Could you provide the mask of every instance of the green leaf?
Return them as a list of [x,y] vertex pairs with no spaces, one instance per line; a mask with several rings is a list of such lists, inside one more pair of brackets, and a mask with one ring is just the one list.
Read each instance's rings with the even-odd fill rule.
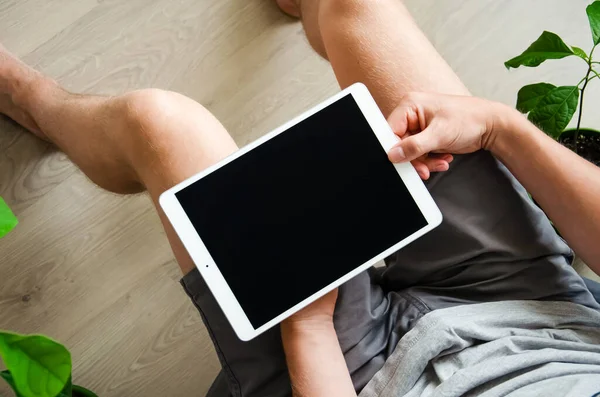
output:
[[575,86],[564,86],[555,88],[539,101],[535,108],[530,111],[528,119],[549,135],[555,138],[559,136],[561,132],[565,129],[572,118],[578,106],[579,92],[579,88]]
[[24,397],[56,397],[65,387],[71,375],[72,366],[70,353],[64,346],[44,336],[36,335],[28,336],[0,331],[0,354],[7,368],[11,373],[17,390]]
[[96,394],[89,390],[83,387],[75,385],[73,385],[73,397],[98,397]]
[[4,237],[7,234],[18,224],[18,220],[12,212],[4,200],[0,196],[0,238]]
[[72,379],[70,376],[67,382],[67,383],[63,389],[57,396],[58,397],[72,397]]
[[586,52],[582,49],[578,47],[574,46],[572,46],[573,53],[577,56],[578,56],[585,60],[588,60],[588,56]]
[[595,1],[586,8],[586,12],[588,16],[589,21],[593,39],[594,45],[600,44],[600,2]]
[[564,42],[559,36],[552,32],[544,31],[540,37],[528,48],[520,55],[506,62],[505,65],[508,69],[512,68],[516,68],[520,66],[534,67],[538,66],[545,61],[551,59],[561,59],[575,54],[572,49],[564,43]]
[[6,370],[1,372],[0,373],[0,377],[4,379],[14,391],[16,397],[23,397],[18,392],[14,383],[14,381],[10,372],[11,371]]
[[544,97],[551,91],[557,87],[553,85],[546,83],[538,83],[525,86],[520,89],[518,93],[517,103],[516,106],[519,111],[523,113],[527,113],[536,107],[540,100]]

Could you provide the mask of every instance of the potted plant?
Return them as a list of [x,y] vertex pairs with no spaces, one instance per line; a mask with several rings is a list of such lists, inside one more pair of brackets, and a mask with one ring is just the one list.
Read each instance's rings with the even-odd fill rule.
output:
[[[531,67],[536,67],[548,60],[570,57],[578,57],[586,63],[586,72],[582,79],[575,85],[558,87],[546,82],[527,85],[520,89],[517,100],[517,110],[528,114],[528,119],[546,133],[560,142],[564,145],[596,165],[600,165],[600,132],[587,128],[581,128],[585,93],[590,82],[600,76],[596,69],[600,70],[600,62],[594,60],[594,51],[600,43],[600,1],[595,1],[586,8],[592,35],[593,45],[588,55],[582,48],[567,45],[557,34],[546,31],[521,54],[505,62],[506,68]],[[573,117],[578,108],[577,128],[569,130],[565,129]]]
[[[0,356],[7,369],[0,373],[0,378],[4,379],[14,390],[16,397],[97,397],[94,393],[80,386],[72,385],[71,378],[71,372],[72,366],[70,353],[63,345],[43,335],[22,335],[10,332],[0,331]],[[9,233],[19,222],[4,200],[0,196],[0,239]]]

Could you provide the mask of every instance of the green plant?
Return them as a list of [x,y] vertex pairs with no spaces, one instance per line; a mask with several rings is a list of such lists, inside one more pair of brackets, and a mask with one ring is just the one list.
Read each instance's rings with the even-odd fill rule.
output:
[[[0,372],[0,377],[6,381],[14,391],[17,397],[97,397],[94,393],[80,386],[72,385],[71,378],[71,372],[72,366],[70,353],[63,345],[47,337],[40,335],[22,335],[10,332],[0,331],[0,357],[8,370]],[[4,200],[0,196],[0,239],[9,233],[19,222]]]
[[4,237],[8,233],[18,224],[18,220],[12,212],[4,200],[0,196],[0,238]]
[[72,385],[71,378],[71,372],[72,366],[70,353],[63,345],[47,337],[40,335],[22,335],[14,333],[0,331],[0,355],[7,369],[0,373],[0,377],[4,379],[13,389],[17,397],[97,397],[94,393],[80,386]]
[[544,82],[525,86],[520,89],[517,100],[517,109],[524,113],[528,113],[528,119],[549,135],[558,140],[579,107],[577,126],[573,136],[574,146],[573,150],[577,153],[577,143],[580,133],[585,93],[589,83],[600,75],[595,68],[600,62],[594,61],[593,55],[596,48],[600,43],[600,1],[595,1],[586,8],[592,34],[593,46],[588,55],[583,49],[567,45],[557,34],[546,31],[520,55],[504,63],[507,68],[530,67],[536,67],[548,60],[564,58],[574,56],[580,58],[586,63],[587,69],[585,76],[574,86],[557,86]]

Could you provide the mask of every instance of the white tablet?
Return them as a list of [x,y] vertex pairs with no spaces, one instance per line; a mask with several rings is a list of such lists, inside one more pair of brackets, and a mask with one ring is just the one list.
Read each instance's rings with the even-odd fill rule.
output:
[[238,336],[241,340],[250,340],[440,224],[443,217],[411,164],[394,165],[388,160],[387,151],[398,141],[364,84],[355,84],[295,119],[238,151],[222,161],[167,191],[160,198],[160,204]]

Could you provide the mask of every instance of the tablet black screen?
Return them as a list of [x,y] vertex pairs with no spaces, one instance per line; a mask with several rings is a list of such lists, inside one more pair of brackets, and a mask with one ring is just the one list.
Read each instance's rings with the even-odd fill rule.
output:
[[257,328],[425,226],[426,221],[395,170],[352,96],[348,94],[340,100],[177,193],[177,197],[253,326]]

